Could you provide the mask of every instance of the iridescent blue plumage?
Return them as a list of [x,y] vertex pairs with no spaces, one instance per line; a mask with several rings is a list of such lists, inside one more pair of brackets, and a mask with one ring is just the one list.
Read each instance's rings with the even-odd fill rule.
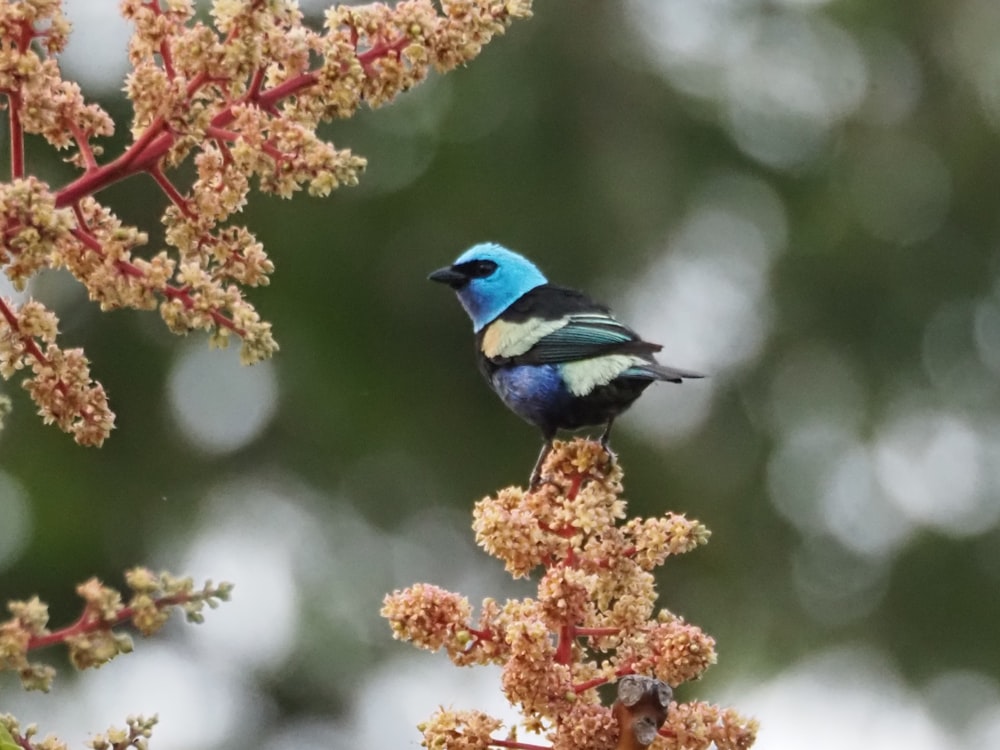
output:
[[467,250],[450,266],[433,272],[429,279],[451,285],[473,322],[479,366],[491,387],[511,410],[541,430],[545,443],[530,480],[533,486],[539,481],[541,468],[557,430],[604,424],[601,442],[607,448],[612,422],[655,380],[678,382],[701,374],[660,365],[652,355],[662,347],[642,340],[635,332],[615,319],[608,309],[579,292],[549,284],[538,268],[524,257],[494,243],[482,243]]
[[[521,256],[495,243],[483,243],[474,246],[458,257],[450,269],[461,274],[466,283],[455,288],[460,301],[472,320],[476,332],[495,319],[515,300],[532,289],[545,284],[547,280],[534,265]],[[477,273],[475,269],[484,267],[492,264],[492,271],[488,274]]]

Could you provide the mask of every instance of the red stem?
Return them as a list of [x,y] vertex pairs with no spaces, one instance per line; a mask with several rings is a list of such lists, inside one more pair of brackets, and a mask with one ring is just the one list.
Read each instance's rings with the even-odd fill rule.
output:
[[[605,677],[597,677],[573,686],[574,692],[578,694],[607,683],[609,679]],[[627,675],[634,674],[634,670],[630,667],[623,667],[616,670],[615,674],[618,678]]]
[[[310,71],[293,77],[265,91],[259,91],[254,99],[260,108],[266,111],[273,111],[275,107],[281,100],[315,84],[318,80],[318,76]],[[225,125],[234,120],[231,107],[218,114],[212,121],[212,125]]]
[[[8,97],[10,130],[11,156],[11,169],[12,179],[22,179],[25,174],[24,136],[20,110],[22,105],[21,97],[19,92],[6,92]],[[26,52],[36,34],[32,25],[27,22],[20,22],[20,35],[18,39],[18,50],[22,55]]]
[[234,131],[223,128],[210,125],[206,130],[206,135],[218,141],[236,141],[239,137],[239,132]]
[[12,331],[19,337],[24,344],[26,351],[39,362],[46,365],[48,361],[44,355],[33,337],[21,334],[17,316],[0,297],[0,314],[7,322]]
[[164,69],[169,79],[173,80],[176,75],[173,63],[172,55],[170,47],[167,41],[165,40],[161,42],[160,49],[160,55],[163,62]]
[[[86,228],[79,207],[75,206],[79,226],[71,230],[74,236],[89,248],[103,257],[105,253],[101,244]],[[179,299],[186,309],[191,309],[195,303],[188,288],[169,285],[164,286],[162,294],[169,299]],[[232,331],[241,337],[245,336],[245,330],[237,326],[232,320],[214,308],[208,311],[215,323]],[[141,269],[127,260],[119,259],[114,262],[115,266],[122,274],[142,279],[145,275]],[[44,362],[44,358],[35,346],[36,356]],[[35,343],[29,338],[28,343],[29,349]]]
[[258,67],[255,71],[249,84],[246,96],[246,100],[250,102],[256,102],[263,86],[266,71],[264,67]]
[[[29,651],[61,643],[76,635],[119,626],[131,619],[135,613],[135,608],[128,606],[118,611],[112,620],[104,620],[97,617],[87,607],[76,622],[66,627],[44,635],[32,636],[29,640],[27,647]],[[159,609],[186,603],[192,599],[190,594],[176,594],[158,599],[153,604]]]
[[[84,224],[78,201],[104,189],[114,183],[144,171],[148,172],[184,214],[190,216],[186,201],[163,173],[158,163],[176,142],[177,134],[169,129],[166,118],[161,115],[153,120],[131,146],[108,164],[98,165],[85,133],[77,126],[73,125],[73,134],[87,167],[84,173],[58,190],[54,196],[57,209],[73,206],[80,226],[73,234],[92,249],[101,253],[101,247]],[[234,108],[239,103],[253,103],[265,111],[273,113],[280,101],[314,85],[318,80],[317,73],[310,72],[302,73],[264,91],[265,69],[259,67],[254,73],[244,96],[222,109],[211,120],[211,137],[224,139],[231,135],[223,129],[235,119]],[[19,93],[7,91],[10,115],[11,171],[14,180],[23,177],[25,170],[23,127],[20,114],[21,102]],[[359,62],[368,70],[372,62],[382,56],[399,53],[409,41],[403,36],[391,42],[382,42],[358,55]],[[188,289],[168,286],[162,291],[168,299],[180,299],[187,310],[195,305]],[[244,332],[218,310],[210,310],[210,314],[216,323],[242,336]],[[24,52],[38,33],[28,24],[22,24],[19,48]],[[171,50],[165,42],[159,49],[165,71],[173,78],[174,72]],[[187,85],[186,94],[190,99],[210,78],[202,72]],[[24,338],[27,351],[42,363],[46,361],[33,338]],[[143,273],[131,263],[120,261],[115,264],[121,272],[137,277]],[[3,306],[0,311],[14,328],[18,320],[11,310]],[[146,6],[162,14],[158,0],[151,0]],[[227,36],[227,41],[235,35],[235,29]]]
[[72,122],[69,126],[82,156],[88,172],[98,167],[97,163],[92,150],[89,144],[89,139],[78,123]]
[[73,205],[73,210],[77,223],[78,229],[83,232],[88,232],[89,230],[86,220],[83,214],[81,206],[79,202],[78,202]]
[[78,214],[77,217],[80,226],[71,230],[72,234],[89,249],[97,253],[102,257],[105,255],[103,247],[97,239],[86,229],[82,219],[82,215]]
[[[161,116],[152,121],[143,134],[124,152],[111,162],[88,172],[66,185],[56,193],[56,207],[67,207],[81,198],[95,193],[118,181],[150,168],[163,157],[175,142],[176,135],[167,130],[165,118]],[[234,106],[240,103],[254,103],[265,111],[273,112],[280,101],[314,85],[318,80],[317,74],[311,72],[301,73],[267,90],[262,90],[264,72],[257,70],[248,90],[239,100],[223,109],[212,118],[211,125],[216,128],[224,128],[235,119]],[[358,55],[358,60],[366,67],[377,58],[403,49],[409,39],[404,36],[391,43],[378,45]],[[188,86],[187,94],[192,95],[209,80],[205,74],[198,74]],[[15,130],[13,126],[15,108],[11,106],[12,138]]]
[[180,193],[170,180],[163,172],[159,164],[155,164],[147,170],[152,177],[172,202],[181,212],[187,219],[194,219],[195,216],[188,206],[188,202]]
[[582,627],[578,627],[575,634],[579,637],[585,636],[594,637],[609,636],[620,635],[622,631],[622,628],[608,627],[601,628],[597,627],[592,628]]
[[358,55],[358,59],[367,75],[371,73],[371,66],[374,60],[387,55],[393,52],[397,56],[410,41],[408,37],[404,35],[396,39],[392,42],[381,41],[364,52]]
[[[163,294],[169,299],[179,299],[187,310],[193,308],[195,303],[190,294],[190,290],[185,287],[178,287],[171,285],[166,285],[163,290]],[[213,308],[207,311],[215,323],[232,331],[242,338],[246,333],[245,329],[238,327],[232,320],[221,313],[217,309]]]
[[[155,119],[138,139],[124,152],[111,162],[85,173],[56,192],[56,207],[66,207],[86,196],[96,193],[114,183],[143,171],[150,171],[175,143],[176,135],[168,130],[165,117],[161,116]],[[309,73],[287,81],[267,94],[282,89],[280,99],[316,82],[316,77]],[[232,104],[214,116],[212,126],[224,126],[235,119]],[[189,96],[207,81],[207,77],[200,75],[193,80],[188,88]],[[289,82],[298,84],[288,87]]]
[[173,143],[175,137],[169,133],[162,132],[165,126],[165,118],[159,117],[151,124],[139,139],[116,159],[109,163],[87,172],[57,191],[55,201],[56,206],[60,208],[72,205],[84,197],[91,195],[122,179],[133,175],[147,168],[165,154]]
[[581,473],[577,473],[572,476],[570,489],[567,495],[567,500],[574,501],[581,487],[584,477]]
[[[573,622],[566,622],[560,628],[558,636],[558,643],[554,659],[557,664],[570,664],[572,660],[572,645],[579,633],[577,624]],[[582,482],[583,476],[577,473],[572,476],[570,488],[566,495],[567,501],[572,502],[578,493]],[[571,568],[576,567],[577,561],[573,550],[570,546],[563,564]],[[568,537],[575,533],[575,529],[567,527],[562,535]]]
[[24,144],[24,136],[20,113],[21,101],[19,94],[7,91],[9,113],[11,160],[11,176],[13,180],[22,179],[25,173]]
[[559,528],[547,525],[546,523],[540,521],[539,526],[542,530],[568,539],[574,536],[579,531],[575,527],[568,525]]
[[500,747],[509,748],[513,748],[521,750],[552,750],[551,746],[546,746],[534,744],[511,740],[507,740],[490,738],[489,744]]
[[558,642],[554,660],[558,664],[569,665],[572,661],[572,645],[576,635],[576,626],[572,623],[566,623],[561,626],[559,633]]

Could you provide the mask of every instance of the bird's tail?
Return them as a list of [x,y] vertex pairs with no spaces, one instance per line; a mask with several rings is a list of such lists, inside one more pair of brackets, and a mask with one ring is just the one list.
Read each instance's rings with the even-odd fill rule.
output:
[[681,383],[685,379],[693,379],[706,377],[704,374],[693,371],[661,365],[657,363],[649,363],[631,367],[622,374],[628,376],[654,379],[677,383]]

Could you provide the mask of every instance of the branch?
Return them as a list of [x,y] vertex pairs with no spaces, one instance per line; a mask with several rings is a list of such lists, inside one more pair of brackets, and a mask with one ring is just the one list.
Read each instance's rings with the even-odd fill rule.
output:
[[[106,631],[122,625],[132,620],[137,612],[137,608],[133,606],[126,606],[118,611],[116,615],[109,620],[102,619],[99,615],[87,607],[75,623],[49,633],[32,637],[26,647],[29,652],[54,645],[66,643],[78,636],[99,631]],[[152,606],[159,611],[174,606],[182,605],[193,601],[197,595],[193,594],[175,594],[154,599]]]
[[42,364],[48,364],[48,360],[39,347],[33,336],[23,334],[21,331],[19,318],[15,312],[8,306],[3,298],[0,298],[0,316],[2,316],[8,325],[12,333],[23,345],[26,351],[38,362]]
[[89,138],[77,122],[70,123],[70,128],[84,162],[86,173],[97,168],[97,162],[89,142]]
[[489,743],[498,747],[511,748],[522,750],[552,750],[551,746],[540,745],[512,740],[508,740],[491,738]]
[[73,624],[51,631],[47,629],[48,607],[36,597],[26,601],[11,601],[6,604],[13,618],[0,623],[0,670],[8,669],[19,672],[23,686],[29,689],[48,690],[56,671],[47,665],[30,662],[26,656],[33,651],[60,644],[68,648],[71,662],[79,669],[102,665],[119,654],[133,650],[132,639],[114,631],[129,622],[145,637],[157,632],[167,620],[171,608],[182,607],[190,622],[202,622],[204,606],[213,608],[230,597],[232,585],[225,583],[214,586],[209,582],[196,591],[190,578],[176,578],[167,573],[155,574],[144,568],[135,568],[126,572],[126,582],[133,595],[127,605],[123,605],[121,593],[92,578],[77,587],[77,593],[84,601],[83,612]]
[[21,106],[21,99],[19,95],[13,92],[6,92],[8,101],[10,132],[11,166],[11,180],[23,179],[25,172],[24,145],[24,135],[20,112]]
[[147,170],[151,176],[171,201],[185,217],[192,221],[196,216],[191,210],[188,202],[180,193],[170,180],[163,172],[158,163]]

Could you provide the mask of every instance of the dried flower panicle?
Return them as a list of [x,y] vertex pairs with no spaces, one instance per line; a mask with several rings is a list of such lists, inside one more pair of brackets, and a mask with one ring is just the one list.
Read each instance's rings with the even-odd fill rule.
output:
[[[378,108],[426,78],[432,69],[443,73],[471,60],[515,19],[531,16],[531,0],[441,0],[406,0],[391,7],[380,3],[329,8],[322,29],[308,28],[295,0],[214,0],[209,24],[199,19],[192,0],[121,0],[121,12],[133,25],[125,91],[133,106],[132,143],[118,157],[102,163],[99,138],[113,134],[114,122],[99,106],[85,102],[78,84],[63,80],[56,56],[64,47],[70,28],[59,0],[0,0],[0,109],[6,110],[10,134],[10,181],[0,184],[0,267],[15,287],[22,290],[37,273],[50,268],[67,268],[102,309],[156,309],[173,333],[208,330],[213,347],[239,338],[241,362],[251,364],[271,356],[278,348],[270,326],[245,297],[245,289],[268,284],[274,265],[250,229],[234,221],[253,187],[287,198],[302,189],[323,197],[338,187],[356,185],[366,160],[317,136],[316,129],[324,121],[352,116],[363,104]],[[80,445],[101,445],[115,425],[104,389],[92,379],[82,351],[60,349],[55,340],[59,322],[48,312],[44,328],[37,327],[39,302],[0,299],[0,372],[6,380],[28,365],[34,376],[24,382],[45,421],[71,433]],[[148,233],[124,224],[94,196],[111,183],[140,174],[151,176],[169,203],[162,216],[167,248],[147,250]],[[80,171],[78,176],[62,186],[50,185],[28,173],[24,138],[39,135]],[[170,171],[192,160],[196,175],[189,185],[180,184]]]
[[7,669],[18,672],[25,689],[48,690],[55,675],[50,666],[30,661],[27,655],[34,650],[59,643],[67,645],[71,662],[78,669],[101,666],[119,654],[133,650],[132,637],[115,629],[129,622],[144,636],[152,635],[164,625],[172,608],[181,607],[189,621],[201,622],[204,606],[215,607],[230,596],[233,585],[225,583],[217,585],[208,582],[200,589],[195,588],[192,579],[175,577],[165,572],[157,574],[142,567],[128,570],[125,577],[132,596],[126,605],[120,592],[91,577],[75,589],[85,604],[77,622],[55,631],[48,630],[48,607],[36,597],[29,600],[7,602],[12,618],[0,623],[0,671]]
[[[468,599],[426,583],[387,595],[382,610],[396,637],[433,651],[444,648],[455,665],[496,664],[503,667],[502,688],[507,699],[521,710],[525,729],[545,734],[556,750],[608,750],[633,746],[619,743],[621,728],[611,708],[602,705],[596,688],[635,674],[659,684],[664,708],[671,688],[699,677],[716,659],[714,639],[679,616],[657,607],[655,582],[651,571],[672,556],[688,552],[707,542],[710,533],[701,523],[671,512],[657,518],[627,520],[620,468],[597,442],[578,440],[556,444],[542,470],[547,482],[533,492],[512,486],[475,504],[473,525],[478,543],[516,577],[528,577],[541,567],[536,599],[483,602],[478,619],[473,619]],[[645,726],[645,744],[657,748],[743,750],[753,744],[757,722],[705,703],[670,704],[667,720],[656,734]],[[442,709],[421,726],[424,747],[446,750],[479,750],[493,746],[538,747],[494,736],[501,723],[483,713]]]

